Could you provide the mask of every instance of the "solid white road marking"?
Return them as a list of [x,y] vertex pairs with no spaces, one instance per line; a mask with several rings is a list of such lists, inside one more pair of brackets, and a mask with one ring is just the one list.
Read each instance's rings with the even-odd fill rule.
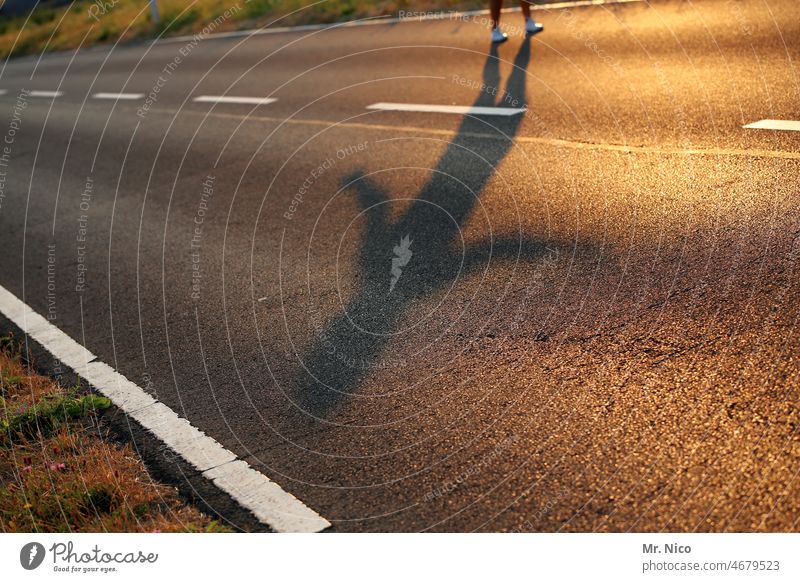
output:
[[781,130],[800,131],[800,121],[764,119],[744,126],[742,127],[746,128],[776,130]]
[[142,93],[117,93],[103,92],[93,93],[92,98],[97,99],[129,100],[134,100],[143,98],[145,95]]
[[53,98],[58,97],[63,95],[63,92],[59,91],[35,90],[31,90],[28,94],[32,97],[48,97]]
[[44,318],[6,289],[0,285],[0,311],[9,319],[63,363],[68,366],[142,426],[263,522],[279,532],[317,532],[329,527],[330,523],[244,461],[236,459],[236,455],[180,417],[171,409],[148,394],[140,387],[113,369]]
[[246,104],[254,104],[267,105],[278,100],[275,98],[244,97],[228,96],[210,96],[204,95],[193,98],[193,101],[203,103],[223,103]]
[[455,106],[399,103],[377,103],[368,106],[367,109],[389,111],[420,112],[426,112],[443,113],[467,115],[483,115],[512,116],[518,114],[523,113],[527,110],[523,108],[489,107],[473,106]]

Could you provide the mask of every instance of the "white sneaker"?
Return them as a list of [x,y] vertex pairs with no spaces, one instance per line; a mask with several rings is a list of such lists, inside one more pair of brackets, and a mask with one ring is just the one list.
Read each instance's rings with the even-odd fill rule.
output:
[[491,33],[491,39],[493,43],[500,43],[505,42],[508,38],[507,34],[499,28],[494,28]]
[[543,25],[533,20],[534,19],[527,18],[525,24],[525,29],[528,34],[534,34],[543,31]]

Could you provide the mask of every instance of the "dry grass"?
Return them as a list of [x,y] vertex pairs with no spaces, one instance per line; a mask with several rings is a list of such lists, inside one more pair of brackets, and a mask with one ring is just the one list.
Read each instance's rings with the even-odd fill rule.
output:
[[96,413],[110,404],[106,399],[62,388],[49,379],[31,372],[12,348],[9,337],[0,339],[0,532],[140,532],[227,531],[216,522],[180,500],[175,489],[152,481],[142,462],[128,446],[121,446],[101,438]]
[[0,19],[0,56],[29,54],[91,46],[95,44],[174,34],[183,34],[200,31],[211,22],[218,22],[212,27],[217,31],[265,26],[280,18],[278,25],[291,25],[313,23],[328,23],[384,15],[396,15],[401,9],[422,11],[485,8],[487,4],[484,0],[329,0],[314,5],[312,0],[199,0],[190,3],[185,0],[159,0],[162,23],[156,26],[151,20],[147,2],[139,0],[78,0],[68,7],[36,10],[29,18]]

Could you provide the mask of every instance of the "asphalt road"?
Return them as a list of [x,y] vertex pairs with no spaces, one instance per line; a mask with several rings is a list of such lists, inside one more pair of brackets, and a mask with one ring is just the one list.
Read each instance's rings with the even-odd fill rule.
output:
[[[482,23],[452,19],[127,46],[17,59],[0,66],[0,133],[11,137],[0,214],[0,283],[88,348],[331,521],[334,531],[797,531],[800,518],[800,341],[796,333],[800,306],[800,132],[742,128],[761,119],[800,120],[800,6],[792,0],[664,1],[536,12],[546,31],[528,40],[517,34],[493,51]],[[370,110],[378,102],[527,107],[526,113],[504,117]],[[266,105],[196,103],[199,94],[277,98]],[[96,92],[142,93],[145,97],[119,101],[92,98]],[[56,99],[19,94],[24,90],[62,91]],[[519,27],[520,15],[511,13],[503,23]]]

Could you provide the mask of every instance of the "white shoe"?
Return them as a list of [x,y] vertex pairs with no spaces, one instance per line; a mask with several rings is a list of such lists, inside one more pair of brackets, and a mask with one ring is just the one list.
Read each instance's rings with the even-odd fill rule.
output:
[[505,42],[508,38],[507,34],[503,32],[500,28],[494,28],[491,33],[491,39],[493,43],[500,43]]
[[528,18],[525,23],[525,29],[528,34],[534,34],[543,31],[543,25],[537,22],[532,19]]

